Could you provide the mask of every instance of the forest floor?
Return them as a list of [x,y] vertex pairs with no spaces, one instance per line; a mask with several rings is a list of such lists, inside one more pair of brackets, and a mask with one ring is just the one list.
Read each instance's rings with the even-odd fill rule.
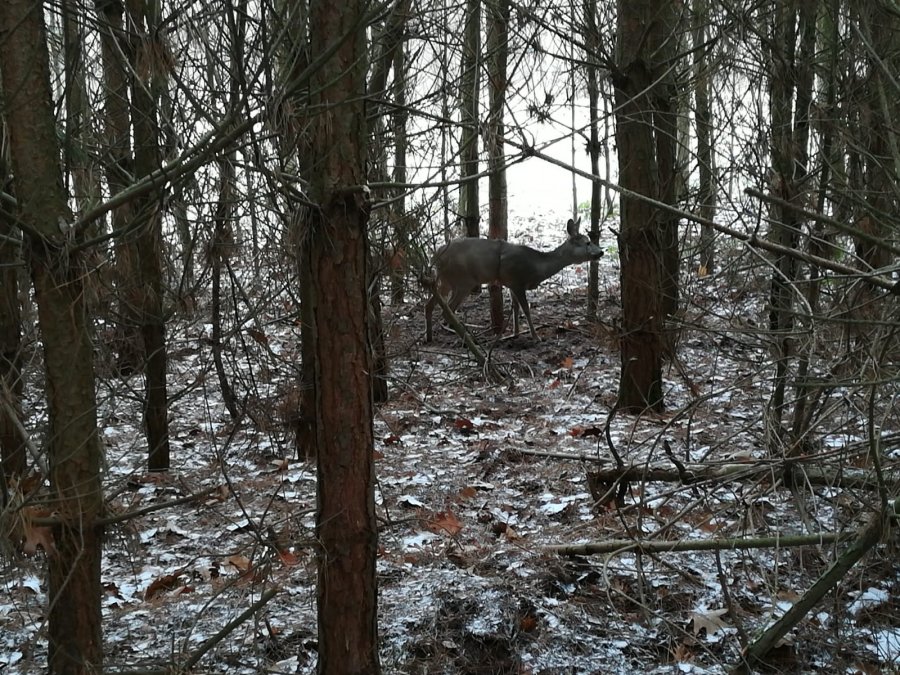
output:
[[[385,311],[391,369],[390,400],[378,408],[375,420],[381,658],[385,674],[720,673],[739,661],[742,646],[801,596],[846,545],[642,553],[623,546],[613,553],[562,556],[546,546],[616,540],[681,541],[839,532],[852,535],[875,494],[866,488],[784,484],[765,421],[773,366],[756,326],[764,325],[765,280],[739,267],[687,283],[677,362],[665,365],[666,413],[638,416],[611,413],[618,387],[618,257],[613,239],[601,264],[601,324],[584,321],[586,265],[570,268],[529,295],[541,342],[524,335],[495,341],[488,332],[487,293],[468,299],[460,312],[509,377],[501,385],[487,382],[456,336],[439,327],[434,344],[425,345],[420,297]],[[200,498],[145,514],[109,531],[102,568],[106,667],[111,673],[184,660],[273,587],[278,591],[258,612],[223,636],[194,668],[201,673],[311,673],[316,665],[314,525],[315,468],[297,459],[283,421],[286,394],[296,382],[300,336],[287,304],[265,307],[254,332],[234,340],[235,389],[245,393],[254,418],[234,425],[222,403],[206,343],[208,324],[174,326],[170,337],[172,472],[162,475],[146,474],[137,379],[106,378],[99,386],[101,426],[107,453],[106,483],[112,512],[122,513],[203,493]],[[895,537],[865,557],[777,648],[772,666],[781,672],[884,673],[900,671],[900,574]],[[47,603],[43,557],[38,555],[5,557],[0,577],[0,674],[45,672]],[[865,404],[849,391],[835,396],[809,452],[818,467],[865,466]],[[666,481],[632,480],[597,503],[613,484],[596,480],[595,471],[614,469],[616,455],[628,466],[645,467],[683,463],[747,467],[727,480]],[[555,246],[563,237],[564,214],[511,222],[511,239],[522,242],[527,231],[539,247]],[[886,401],[881,422],[888,463],[899,463],[897,414]],[[29,424],[42,424],[43,405],[35,394]]]

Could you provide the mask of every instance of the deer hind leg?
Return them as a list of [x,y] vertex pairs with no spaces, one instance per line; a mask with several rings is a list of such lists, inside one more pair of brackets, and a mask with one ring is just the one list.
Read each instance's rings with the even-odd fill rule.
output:
[[530,331],[531,336],[536,340],[540,340],[535,330],[532,320],[526,293],[524,289],[516,289],[510,288],[513,299],[514,331],[514,335],[518,337],[519,329],[518,310],[520,306],[527,321]]

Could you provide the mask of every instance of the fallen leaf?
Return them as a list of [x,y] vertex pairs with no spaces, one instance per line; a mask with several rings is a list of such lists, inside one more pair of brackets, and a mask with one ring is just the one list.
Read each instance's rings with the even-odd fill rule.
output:
[[291,567],[296,566],[299,562],[299,557],[294,553],[290,551],[286,550],[278,551],[278,556],[282,563],[286,567]]
[[228,556],[225,561],[242,573],[246,573],[252,566],[250,559],[245,556],[239,555]]
[[474,426],[470,419],[464,418],[457,418],[454,422],[454,428],[462,433],[466,434],[474,432]]
[[439,512],[431,519],[426,523],[429,530],[438,534],[444,533],[450,536],[456,536],[464,527],[450,509],[445,511]]
[[181,573],[173,573],[155,579],[146,589],[144,596],[145,601],[152,599],[161,593],[172,590],[179,585]]
[[459,491],[459,495],[460,499],[469,499],[473,498],[477,495],[477,491],[473,486],[468,486]]
[[691,617],[693,624],[693,634],[696,636],[700,634],[701,630],[705,630],[707,636],[712,635],[729,625],[722,618],[728,611],[726,607],[714,610],[708,610],[700,612],[692,612]]
[[684,642],[680,642],[671,652],[674,661],[682,663],[693,661],[694,656],[693,652]]
[[520,618],[519,627],[522,632],[533,632],[537,628],[538,622],[537,617],[533,614],[530,613]]
[[258,343],[264,345],[268,345],[269,339],[267,335],[261,331],[257,329],[253,328],[248,328],[247,331],[250,336]]

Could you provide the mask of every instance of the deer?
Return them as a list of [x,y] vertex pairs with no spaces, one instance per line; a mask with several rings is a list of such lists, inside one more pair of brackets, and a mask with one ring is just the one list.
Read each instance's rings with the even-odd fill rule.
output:
[[598,259],[603,256],[603,251],[585,235],[579,232],[580,219],[569,219],[566,228],[569,237],[553,251],[540,251],[525,245],[516,244],[503,240],[472,237],[454,239],[437,250],[432,261],[436,274],[431,296],[425,307],[426,325],[426,342],[432,342],[432,313],[437,300],[436,293],[446,298],[449,292],[448,305],[454,312],[471,291],[483,284],[498,284],[509,288],[513,299],[514,335],[519,335],[519,307],[524,312],[533,340],[540,341],[534,327],[525,290],[532,290],[567,266]]

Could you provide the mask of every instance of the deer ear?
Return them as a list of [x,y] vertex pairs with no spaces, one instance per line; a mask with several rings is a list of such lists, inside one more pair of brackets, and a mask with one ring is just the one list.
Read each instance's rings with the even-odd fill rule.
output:
[[572,237],[576,236],[579,232],[580,216],[577,220],[569,219],[567,225],[567,231],[571,238]]

